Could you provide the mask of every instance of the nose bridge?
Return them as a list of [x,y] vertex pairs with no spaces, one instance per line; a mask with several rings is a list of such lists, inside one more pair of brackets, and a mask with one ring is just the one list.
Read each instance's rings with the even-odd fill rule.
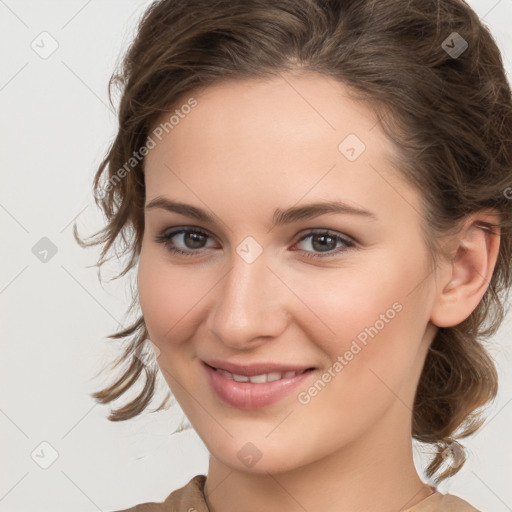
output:
[[257,249],[253,242],[249,240],[240,244],[233,253],[231,261],[231,269],[225,276],[219,286],[210,316],[210,329],[215,334],[225,343],[240,347],[257,337],[276,336],[285,328],[286,316],[284,286],[268,267],[269,262],[265,252]]

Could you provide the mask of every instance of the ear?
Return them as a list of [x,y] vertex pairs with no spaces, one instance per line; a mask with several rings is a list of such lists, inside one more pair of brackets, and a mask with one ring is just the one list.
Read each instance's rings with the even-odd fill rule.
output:
[[470,216],[465,223],[461,231],[451,239],[452,249],[450,253],[452,261],[444,262],[437,283],[437,289],[432,309],[430,321],[438,327],[448,327],[457,325],[466,319],[477,307],[488,287],[494,270],[498,255],[500,243],[500,230],[498,226],[498,217],[491,213],[486,214],[481,212]]

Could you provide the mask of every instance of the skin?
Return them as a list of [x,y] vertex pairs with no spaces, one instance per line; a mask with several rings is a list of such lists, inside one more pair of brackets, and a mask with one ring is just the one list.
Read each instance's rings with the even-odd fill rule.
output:
[[[496,261],[499,239],[470,226],[475,219],[488,219],[490,214],[471,217],[451,244],[453,259],[433,268],[421,233],[421,194],[406,184],[388,158],[395,151],[368,107],[351,99],[342,84],[316,74],[288,74],[269,80],[232,81],[214,85],[192,95],[198,103],[149,153],[145,161],[146,205],[159,195],[204,209],[215,217],[212,224],[158,208],[145,210],[145,229],[138,269],[140,303],[150,338],[160,351],[158,362],[170,389],[211,454],[205,493],[212,512],[296,511],[390,511],[410,508],[432,494],[414,468],[410,430],[414,395],[428,348],[439,326],[455,325],[469,316],[483,296]],[[303,387],[270,406],[254,410],[237,409],[222,402],[210,388],[200,360],[213,358],[243,363],[267,361],[313,366],[317,368]],[[336,199],[374,212],[377,220],[351,214],[327,214],[270,229],[274,209]],[[397,301],[402,307],[308,404],[299,403],[297,393],[306,390],[342,356],[365,327],[373,326]],[[154,238],[179,227],[194,227],[210,234],[199,244],[178,234],[168,244],[193,253],[192,257],[173,254]],[[355,249],[331,240],[327,245],[331,256],[308,259],[307,254],[323,254],[319,237],[300,238],[312,229],[325,229],[356,240]],[[355,134],[367,147],[355,161],[348,160],[337,148],[348,134]],[[254,238],[264,251],[250,264],[235,251],[248,235]],[[262,455],[251,468],[239,459],[237,452],[250,441]]]

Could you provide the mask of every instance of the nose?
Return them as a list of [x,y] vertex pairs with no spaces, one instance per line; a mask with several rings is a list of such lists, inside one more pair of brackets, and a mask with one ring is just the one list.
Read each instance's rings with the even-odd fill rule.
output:
[[213,305],[210,311],[207,323],[210,331],[226,345],[240,350],[254,348],[255,344],[277,337],[285,330],[290,316],[287,306],[293,295],[283,282],[270,267],[264,252],[254,262],[248,263],[235,252],[232,261],[232,266],[215,288],[216,292],[212,297]]

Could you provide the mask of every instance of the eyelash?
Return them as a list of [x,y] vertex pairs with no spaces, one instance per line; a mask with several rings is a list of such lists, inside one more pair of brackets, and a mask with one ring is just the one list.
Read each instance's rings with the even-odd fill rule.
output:
[[[344,248],[340,248],[323,253],[312,253],[309,251],[303,251],[308,258],[324,258],[331,257],[352,248],[356,248],[356,244],[353,240],[341,236],[328,230],[323,229],[321,230],[313,230],[302,236],[296,243],[298,243],[309,237],[316,235],[321,235],[328,236],[346,245]],[[197,234],[211,238],[209,234],[195,228],[181,228],[166,234],[165,232],[155,237],[155,241],[164,245],[169,252],[186,256],[195,256],[201,249],[185,251],[169,245],[170,240],[176,235],[184,233],[186,234],[191,233]]]

